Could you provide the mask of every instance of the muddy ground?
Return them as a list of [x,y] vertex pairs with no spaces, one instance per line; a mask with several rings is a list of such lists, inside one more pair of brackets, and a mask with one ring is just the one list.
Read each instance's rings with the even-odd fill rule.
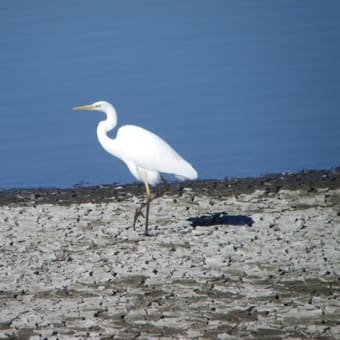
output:
[[143,199],[143,189],[141,185],[86,187],[67,189],[36,189],[0,191],[0,339],[70,339],[74,338],[123,339],[212,339],[258,338],[263,339],[340,339],[340,170],[332,171],[307,171],[296,174],[274,175],[250,179],[234,179],[219,181],[201,181],[172,185],[169,192],[152,202],[150,217],[150,236],[143,236],[144,220],[140,219],[135,232],[132,227],[134,210]]

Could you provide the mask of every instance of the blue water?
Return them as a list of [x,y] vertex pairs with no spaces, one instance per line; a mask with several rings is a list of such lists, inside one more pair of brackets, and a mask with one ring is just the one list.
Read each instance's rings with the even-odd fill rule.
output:
[[105,99],[116,105],[120,125],[130,123],[140,125],[157,133],[164,138],[198,170],[201,179],[254,176],[269,173],[340,166],[340,1],[219,1],[215,0],[133,1],[0,1],[0,160],[0,188],[51,186],[67,187],[79,184],[126,183],[135,181],[123,163],[105,152],[96,140],[96,125],[103,116],[97,112],[74,112],[71,107]]

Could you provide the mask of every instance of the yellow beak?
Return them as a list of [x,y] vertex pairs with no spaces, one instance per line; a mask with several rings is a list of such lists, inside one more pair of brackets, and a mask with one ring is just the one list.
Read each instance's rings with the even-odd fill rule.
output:
[[91,105],[87,105],[74,107],[71,109],[77,111],[82,110],[92,110],[96,107],[93,106],[93,104],[89,104]]

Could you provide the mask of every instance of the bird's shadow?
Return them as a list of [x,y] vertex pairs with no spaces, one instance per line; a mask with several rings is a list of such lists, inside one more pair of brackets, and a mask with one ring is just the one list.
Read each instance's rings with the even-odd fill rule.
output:
[[224,212],[215,212],[217,213],[212,213],[208,215],[197,216],[186,219],[191,222],[191,227],[203,226],[226,225],[240,226],[245,225],[251,227],[255,221],[251,217],[244,215],[229,215]]

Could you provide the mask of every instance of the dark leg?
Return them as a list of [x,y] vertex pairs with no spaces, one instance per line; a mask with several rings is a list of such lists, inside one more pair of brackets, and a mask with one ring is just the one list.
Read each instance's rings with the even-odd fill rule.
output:
[[145,201],[144,204],[143,202],[139,208],[136,208],[135,214],[134,216],[133,229],[136,230],[135,226],[139,216],[140,216],[140,215],[144,217],[144,215],[142,211],[142,210],[146,205]]
[[[146,222],[145,223],[145,230],[144,234],[149,236],[148,231],[148,226],[149,216],[150,204],[153,200],[162,196],[165,192],[169,190],[169,185],[163,177],[161,175],[161,179],[164,185],[164,189],[158,194],[157,194],[153,197],[151,197],[150,189],[146,179],[145,177],[144,183],[146,192],[146,202],[142,203],[140,207],[136,209],[134,217],[133,227],[135,231],[136,230],[135,226],[139,216],[145,217]],[[146,206],[146,215],[144,216],[143,211],[142,211]]]
[[149,215],[149,211],[151,199],[151,194],[149,186],[146,177],[144,181],[146,192],[146,208],[145,225],[145,230],[144,235],[147,236],[148,236],[148,227]]
[[147,198],[146,208],[145,225],[145,230],[144,235],[146,236],[150,235],[148,233],[148,229],[149,215],[149,211],[151,199]]

